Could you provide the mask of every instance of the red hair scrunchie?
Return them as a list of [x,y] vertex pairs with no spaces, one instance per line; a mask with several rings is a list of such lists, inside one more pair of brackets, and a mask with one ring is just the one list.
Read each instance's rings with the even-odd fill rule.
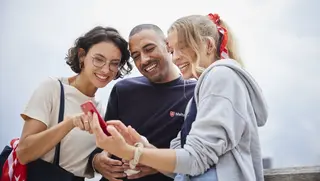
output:
[[228,38],[228,33],[227,29],[221,26],[220,23],[220,16],[218,14],[214,14],[210,13],[208,16],[216,25],[218,30],[222,37],[221,42],[219,49],[220,54],[220,58],[224,59],[229,58],[228,51],[226,47],[227,46]]

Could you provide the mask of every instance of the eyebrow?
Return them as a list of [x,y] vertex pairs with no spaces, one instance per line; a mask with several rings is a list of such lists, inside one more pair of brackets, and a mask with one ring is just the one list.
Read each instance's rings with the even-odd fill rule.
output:
[[[108,60],[105,56],[99,53],[95,53],[97,54],[93,54],[96,55],[103,57],[105,60]],[[121,59],[112,59],[109,61],[121,61]]]
[[96,56],[97,55],[106,59],[107,58],[103,55],[99,53],[93,54]]
[[143,49],[149,46],[155,45],[151,43],[149,43],[147,44],[144,46],[143,45]]

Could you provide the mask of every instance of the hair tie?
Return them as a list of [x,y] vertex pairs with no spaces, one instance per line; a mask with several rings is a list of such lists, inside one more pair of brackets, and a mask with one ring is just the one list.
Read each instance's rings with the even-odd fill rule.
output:
[[225,59],[229,58],[228,53],[228,51],[226,47],[227,46],[228,38],[228,34],[227,29],[221,26],[220,23],[220,16],[218,14],[214,14],[210,13],[208,16],[216,25],[218,30],[221,35],[221,43],[219,48],[220,58]]

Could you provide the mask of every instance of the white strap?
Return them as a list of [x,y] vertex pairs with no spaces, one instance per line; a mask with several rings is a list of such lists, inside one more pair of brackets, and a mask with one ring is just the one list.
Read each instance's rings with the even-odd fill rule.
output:
[[134,157],[130,162],[129,160],[129,165],[131,169],[135,169],[137,164],[139,163],[140,157],[142,153],[142,148],[144,147],[143,143],[139,142],[137,144],[136,142],[134,146],[137,148],[135,150]]

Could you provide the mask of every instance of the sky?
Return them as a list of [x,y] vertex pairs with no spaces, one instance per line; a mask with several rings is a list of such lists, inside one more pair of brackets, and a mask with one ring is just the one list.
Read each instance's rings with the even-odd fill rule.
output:
[[[65,62],[64,58],[69,47],[73,45],[75,39],[96,25],[112,26],[118,29],[123,36],[127,38],[130,30],[137,24],[146,23],[158,24],[165,33],[173,21],[183,16],[195,14],[219,13],[220,17],[228,23],[237,39],[241,56],[247,69],[256,79],[260,85],[268,103],[269,111],[269,118],[267,124],[259,130],[263,157],[272,157],[273,167],[306,166],[320,164],[320,145],[317,138],[320,126],[320,82],[316,80],[320,73],[320,51],[320,24],[317,19],[320,2],[313,0],[270,0],[266,1],[256,0],[199,0],[195,1],[187,0],[175,0],[149,1],[145,0],[129,1],[119,0],[115,1],[105,0],[59,0],[51,1],[31,0],[27,1],[9,0],[0,0],[0,130],[0,144],[1,148],[9,142],[11,138],[20,136],[23,123],[20,114],[37,85],[48,76],[62,77],[74,75]],[[106,88],[98,90],[97,97],[106,104],[110,90],[115,83],[111,82]],[[129,76],[138,76],[139,72],[135,71]]]

